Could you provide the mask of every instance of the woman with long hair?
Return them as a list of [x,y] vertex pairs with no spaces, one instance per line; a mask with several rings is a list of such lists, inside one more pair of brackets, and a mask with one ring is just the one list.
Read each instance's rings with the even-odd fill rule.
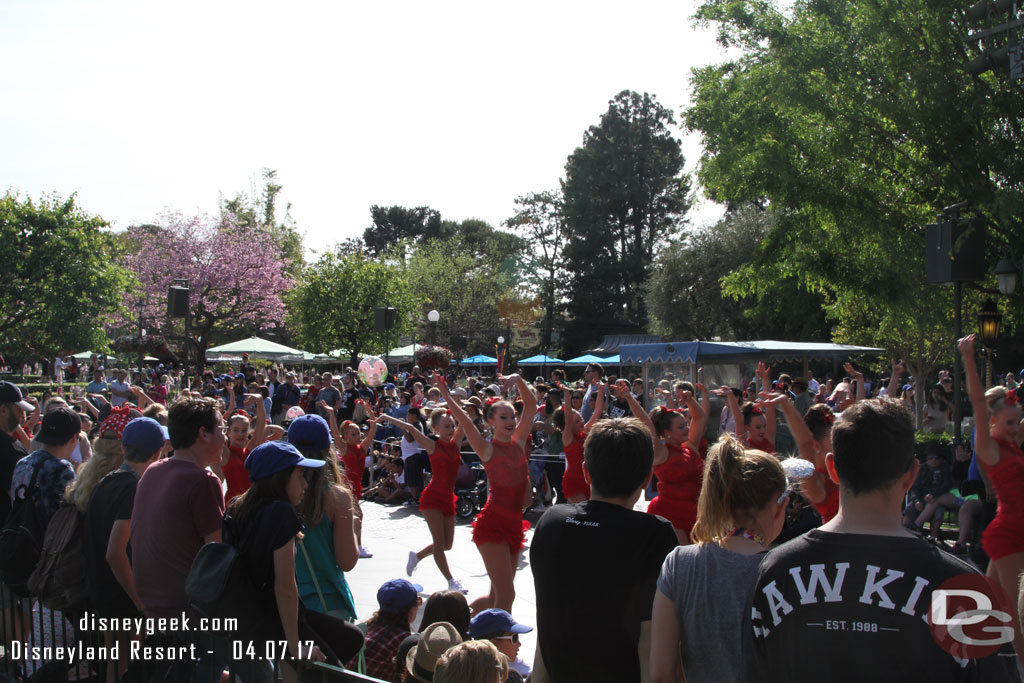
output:
[[509,674],[509,665],[508,658],[500,652],[489,640],[473,640],[456,645],[448,650],[439,658],[433,677],[434,683],[505,683]]
[[461,582],[453,577],[448,564],[445,552],[453,547],[457,495],[454,492],[455,483],[462,460],[459,448],[462,438],[462,431],[456,427],[448,409],[436,409],[431,412],[430,423],[433,437],[427,436],[407,422],[385,415],[381,419],[392,424],[413,437],[429,456],[432,475],[430,481],[421,494],[419,508],[427,524],[432,542],[419,551],[410,551],[406,569],[407,575],[411,576],[420,560],[432,554],[437,566],[448,583],[448,590],[464,591]]
[[[249,576],[258,590],[253,596],[265,609],[256,621],[239,625],[250,641],[257,642],[285,642],[285,662],[300,658],[340,665],[361,649],[363,637],[359,629],[329,615],[307,610],[300,601],[295,576],[295,541],[302,538],[302,523],[296,511],[307,489],[306,471],[310,468],[323,468],[326,461],[306,459],[292,444],[276,441],[257,446],[249,455],[245,464],[253,484],[245,493],[231,501],[224,522],[225,541],[237,548]],[[238,673],[244,681],[258,680],[265,671],[264,661],[249,662],[252,670]],[[285,680],[294,680],[295,672],[290,667],[284,669]],[[309,640],[315,643],[311,649],[305,645]]]
[[346,621],[354,621],[357,617],[354,599],[344,574],[354,569],[359,557],[355,528],[354,506],[350,489],[338,467],[328,423],[317,414],[302,415],[291,422],[288,432],[288,441],[306,458],[325,461],[325,466],[308,470],[308,490],[297,510],[306,529],[295,559],[296,578],[300,597],[308,609],[324,613]]
[[[652,612],[650,665],[652,681],[675,681],[677,666],[680,660],[686,681],[742,681],[745,675],[740,635],[758,564],[783,527],[789,490],[783,469],[775,457],[762,451],[745,449],[734,435],[725,434],[709,451],[698,506],[698,516],[691,535],[695,545],[679,547],[666,558],[659,579]],[[714,611],[715,619],[705,618],[709,611]]]
[[[690,544],[690,532],[697,518],[697,504],[700,493],[704,461],[700,454],[700,443],[703,438],[706,421],[706,414],[691,392],[684,392],[682,398],[689,411],[689,423],[682,408],[676,409],[659,406],[646,414],[630,393],[626,392],[633,414],[646,424],[654,437],[654,474],[658,477],[657,488],[658,494],[648,506],[648,512],[664,517],[671,522],[681,545]],[[699,391],[703,385],[696,385]]]
[[487,402],[484,416],[494,436],[488,442],[473,426],[472,421],[448,389],[447,382],[441,375],[435,374],[436,384],[471,446],[483,464],[487,475],[489,492],[486,504],[474,523],[473,538],[483,559],[491,584],[490,594],[473,601],[474,613],[494,606],[509,612],[515,599],[514,578],[528,523],[523,522],[523,509],[532,499],[528,476],[528,463],[533,421],[537,411],[537,401],[529,386],[518,374],[503,379],[505,388],[515,383],[523,407],[521,417],[517,418],[516,409],[509,401],[496,398]]
[[[975,335],[971,334],[959,340],[958,347],[963,359],[968,392],[975,415],[975,452],[980,466],[987,475],[995,491],[998,503],[996,515],[986,528],[982,536],[982,547],[990,559],[987,575],[999,583],[1008,596],[1018,602],[1019,578],[1024,572],[1024,453],[1021,449],[1024,432],[1021,428],[1021,408],[1016,391],[1011,391],[1002,386],[995,386],[984,392],[975,359]],[[1024,666],[1024,640],[1019,622],[1014,622],[1014,646],[1020,665]]]
[[574,391],[561,384],[556,385],[564,392],[564,402],[552,419],[554,425],[561,433],[565,456],[566,466],[561,485],[563,494],[569,503],[582,503],[590,498],[590,488],[583,474],[583,447],[586,436],[590,429],[603,415],[604,407],[604,391],[607,385],[599,382],[595,389],[597,396],[595,407],[590,419],[586,424],[582,424],[582,417],[578,411],[571,407],[571,402]]
[[65,500],[84,514],[94,489],[105,476],[123,465],[123,452],[121,437],[129,421],[142,414],[127,405],[112,409],[106,419],[101,423],[91,447],[92,455],[85,463],[79,466],[76,477],[68,486],[65,492]]

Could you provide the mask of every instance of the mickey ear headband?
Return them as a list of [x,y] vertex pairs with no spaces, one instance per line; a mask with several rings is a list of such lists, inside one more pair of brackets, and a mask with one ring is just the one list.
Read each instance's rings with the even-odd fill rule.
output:
[[98,432],[101,435],[107,431],[111,431],[115,433],[118,439],[122,438],[124,430],[131,418],[130,414],[131,408],[126,404],[119,407],[111,409],[109,414],[100,425]]

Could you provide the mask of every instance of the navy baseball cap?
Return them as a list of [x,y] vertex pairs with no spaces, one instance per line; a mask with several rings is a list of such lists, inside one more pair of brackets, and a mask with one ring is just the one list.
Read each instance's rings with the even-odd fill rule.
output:
[[531,632],[533,628],[516,622],[508,612],[495,608],[480,611],[471,621],[469,633],[472,638],[478,639],[484,636],[500,632],[523,633]]
[[396,385],[392,383],[387,383],[384,385],[384,389],[388,390],[397,388],[396,387]]
[[328,423],[321,416],[313,414],[306,414],[293,419],[287,431],[288,442],[297,447],[314,450],[325,450],[329,448],[331,443],[331,437]]
[[381,611],[395,613],[407,607],[415,601],[423,587],[418,584],[414,584],[406,579],[401,578],[387,581],[378,589],[377,598]]
[[125,427],[122,436],[122,445],[127,446],[134,446],[139,455],[151,455],[160,450],[169,438],[167,429],[154,419],[146,417],[139,417],[130,421]]
[[263,444],[254,449],[245,460],[245,467],[249,472],[250,480],[255,482],[294,466],[314,468],[322,467],[326,464],[324,460],[308,459],[303,457],[296,447],[288,442],[272,441]]
[[22,393],[17,385],[4,381],[0,381],[0,403],[15,403],[23,410],[27,412],[31,412],[35,410],[33,405],[24,400]]

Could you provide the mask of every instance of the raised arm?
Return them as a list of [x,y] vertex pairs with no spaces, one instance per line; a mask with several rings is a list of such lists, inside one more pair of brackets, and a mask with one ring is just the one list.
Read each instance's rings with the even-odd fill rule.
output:
[[844,369],[849,375],[853,377],[857,384],[856,394],[854,400],[855,403],[865,400],[866,393],[864,375],[854,367],[851,363],[848,362],[844,364]]
[[429,455],[434,453],[436,446],[436,442],[411,424],[402,420],[386,414],[382,414],[378,419],[394,425],[404,432],[412,437]]
[[773,408],[777,407],[782,413],[785,418],[798,449],[800,457],[814,464],[816,468],[824,466],[824,462],[817,462],[813,435],[800,415],[788,394],[778,393],[770,394],[763,394],[764,401],[762,405]]
[[654,464],[659,465],[665,462],[668,456],[668,452],[663,440],[659,436],[649,415],[629,392],[626,397],[634,416],[643,422],[650,432],[654,446]]
[[533,421],[537,411],[537,405],[536,396],[525,381],[518,373],[505,379],[507,384],[514,382],[523,403],[523,412],[520,420],[513,434],[513,441],[521,446],[526,444],[531,437]]
[[[588,433],[590,429],[598,420],[603,419],[605,396],[605,391],[608,385],[603,382],[597,382],[597,396],[594,409],[587,423],[581,428],[584,433]],[[575,414],[573,418],[575,421]]]
[[129,391],[131,396],[135,398],[139,409],[142,410],[154,402],[141,387],[135,385],[131,385]]
[[975,450],[979,459],[986,465],[991,466],[998,464],[999,458],[998,446],[992,438],[989,431],[988,408],[975,359],[975,335],[971,334],[958,341],[958,348],[963,358],[964,370],[968,393],[975,418]]
[[904,362],[893,360],[891,376],[889,384],[886,391],[886,396],[893,399],[898,399],[902,393],[901,389],[902,385],[901,379],[903,374],[906,370]]
[[492,444],[483,437],[473,424],[472,420],[465,412],[461,405],[452,395],[443,376],[435,372],[433,376],[436,385],[451,411],[453,417],[458,425],[464,432],[471,447],[483,462],[488,462],[492,454]]
[[718,391],[726,400],[735,425],[735,435],[738,439],[742,440],[746,433],[746,429],[742,413],[737,398],[729,386],[725,385],[721,385]]
[[251,443],[254,447],[258,446],[264,442],[266,435],[267,420],[263,398],[261,394],[246,394],[243,400],[246,406],[255,404],[256,408],[255,421]]
[[[690,411],[690,422],[688,440],[695,452],[700,452],[700,445],[705,433],[707,420],[707,413],[692,394],[687,395],[687,405]],[[694,387],[706,394],[706,389],[703,384],[699,384]]]
[[[368,422],[368,428],[367,435],[360,444],[363,450],[367,452],[372,448],[374,440],[376,436],[378,417],[373,416]],[[373,414],[367,405],[367,409],[371,417]]]

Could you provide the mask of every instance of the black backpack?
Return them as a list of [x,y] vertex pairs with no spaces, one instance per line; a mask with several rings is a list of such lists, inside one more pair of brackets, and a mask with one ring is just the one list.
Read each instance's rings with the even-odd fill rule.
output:
[[11,512],[0,532],[0,580],[9,587],[14,594],[23,597],[27,597],[31,594],[27,587],[27,582],[39,560],[45,534],[47,523],[39,509],[41,494],[36,482],[43,463],[39,462],[35,467],[28,485],[19,485],[16,490]]
[[75,505],[64,502],[51,519],[45,533],[40,559],[27,582],[29,591],[48,609],[65,612],[83,606],[88,598],[87,572],[82,535],[83,516]]
[[[257,586],[246,569],[241,550],[230,543],[212,542],[203,545],[193,562],[186,580],[185,588],[190,609],[199,616],[220,621],[221,629],[210,629],[222,635],[228,635],[232,630],[230,624],[224,624],[223,619],[238,619],[238,632],[250,632],[268,618],[278,618],[276,613],[269,614],[267,600],[261,600],[266,588]],[[232,519],[226,516],[224,527],[232,529]]]

